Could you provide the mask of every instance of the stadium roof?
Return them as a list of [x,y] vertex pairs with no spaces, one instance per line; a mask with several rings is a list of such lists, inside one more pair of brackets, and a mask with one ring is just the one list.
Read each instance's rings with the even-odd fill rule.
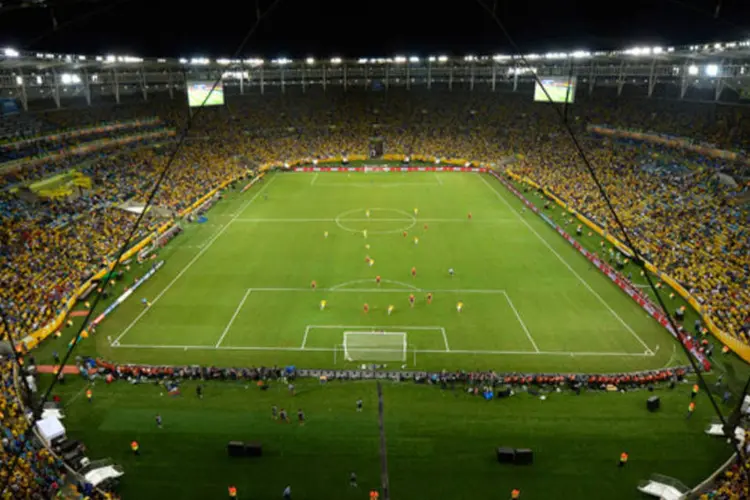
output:
[[[195,57],[189,58],[145,58],[121,55],[91,55],[19,52],[11,48],[5,48],[0,56],[0,68],[9,69],[45,70],[61,67],[68,69],[78,69],[89,68],[97,70],[138,66],[160,67],[166,69],[201,67],[215,67],[219,69],[231,66],[239,67],[278,66],[357,64],[381,65],[386,64],[464,63],[487,64],[509,64],[522,58],[508,54],[455,56],[439,55],[424,57],[412,55],[399,55],[388,57],[365,57],[354,59],[344,59],[337,57],[317,59],[311,57],[293,60],[286,58],[269,59],[253,58],[236,59]],[[571,52],[552,52],[523,55],[529,63],[541,61],[592,60],[614,63],[635,60],[652,60],[681,62],[690,61],[750,60],[750,40],[675,47],[637,47],[616,51],[593,51],[579,50]]]

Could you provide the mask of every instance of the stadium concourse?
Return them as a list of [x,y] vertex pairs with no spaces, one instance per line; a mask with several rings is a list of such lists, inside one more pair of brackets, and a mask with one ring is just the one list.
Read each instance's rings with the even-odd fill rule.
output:
[[[371,136],[380,135],[390,154],[426,154],[440,158],[462,158],[490,162],[512,156],[523,158],[510,169],[545,187],[617,236],[619,232],[569,139],[561,132],[557,113],[547,105],[530,102],[527,96],[490,97],[481,93],[391,90],[383,94],[331,89],[326,92],[229,98],[229,106],[201,111],[153,205],[172,218],[226,179],[245,176],[247,166],[342,155],[367,154]],[[2,170],[2,187],[27,185],[76,168],[92,181],[90,186],[73,196],[36,202],[23,195],[24,189],[4,189],[0,195],[0,298],[7,323],[0,325],[0,334],[19,340],[49,323],[84,281],[108,264],[124,241],[137,215],[117,208],[123,202],[144,203],[175,143],[168,130],[182,131],[189,119],[183,101],[156,100],[143,104],[77,109],[22,115],[24,135],[76,132],[59,140],[20,138],[10,130],[0,141],[0,159],[10,162],[94,144],[85,154],[59,156],[27,168]],[[633,240],[648,259],[687,288],[698,299],[718,327],[748,345],[750,337],[750,233],[748,229],[748,188],[745,164],[700,156],[643,142],[619,141],[589,135],[586,125],[598,124],[688,137],[731,150],[748,149],[744,108],[638,100],[582,99],[571,110],[573,127],[584,136],[582,143]],[[60,482],[54,462],[43,450],[29,450],[12,485],[40,498]],[[7,433],[17,437],[27,430],[17,411],[7,363],[3,364],[2,424]],[[739,498],[734,492],[746,489],[747,465],[728,471],[713,498]],[[161,220],[146,216],[134,242],[151,233]],[[717,173],[733,176],[738,182],[717,182]],[[13,452],[13,437],[4,447],[4,453]],[[112,130],[111,123],[128,123]]]

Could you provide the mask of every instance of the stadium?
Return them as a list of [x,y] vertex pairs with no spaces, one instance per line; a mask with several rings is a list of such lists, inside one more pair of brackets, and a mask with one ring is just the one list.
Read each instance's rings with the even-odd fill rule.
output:
[[750,41],[669,47],[645,46],[616,51],[332,58],[161,58],[6,50],[0,54],[0,158],[2,227],[0,282],[3,441],[0,498],[94,498],[519,499],[748,498],[750,347],[748,117]]

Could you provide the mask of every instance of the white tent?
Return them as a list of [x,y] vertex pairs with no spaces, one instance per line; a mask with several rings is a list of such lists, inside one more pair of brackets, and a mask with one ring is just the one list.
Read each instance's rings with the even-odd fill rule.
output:
[[110,465],[94,469],[86,473],[84,477],[86,481],[96,487],[110,480],[121,477],[123,474],[123,469],[115,464]]
[[54,417],[47,418],[37,421],[36,426],[40,436],[49,447],[53,440],[64,437],[66,432],[64,427],[58,418]]

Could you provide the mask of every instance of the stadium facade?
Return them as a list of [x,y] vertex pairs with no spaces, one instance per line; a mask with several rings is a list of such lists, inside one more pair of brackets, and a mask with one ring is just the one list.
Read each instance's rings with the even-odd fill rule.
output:
[[577,96],[595,95],[599,92],[617,96],[714,101],[720,103],[737,103],[750,97],[750,41],[667,48],[647,47],[619,51],[529,54],[523,59],[507,55],[450,57],[446,56],[342,59],[334,58],[324,60],[306,59],[207,59],[143,58],[123,56],[90,56],[44,53],[22,53],[6,48],[0,58],[0,98],[17,100],[20,108],[27,110],[81,106],[149,99],[158,96],[184,98],[185,82],[191,80],[215,80],[221,75],[226,93],[233,95],[297,92],[333,87],[386,91],[392,87],[487,92],[533,92],[534,73],[541,76],[575,76],[578,81]]

